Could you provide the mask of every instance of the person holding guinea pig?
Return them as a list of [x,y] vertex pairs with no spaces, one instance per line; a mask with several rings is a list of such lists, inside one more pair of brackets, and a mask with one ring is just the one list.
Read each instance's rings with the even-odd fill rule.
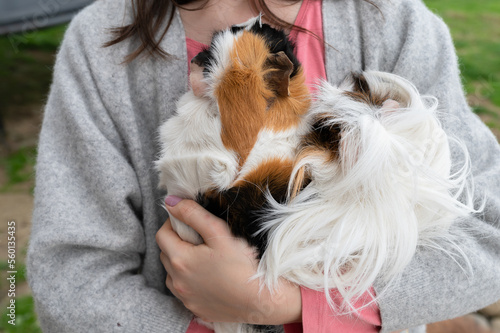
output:
[[[500,147],[492,134],[467,106],[460,79],[455,51],[447,27],[418,0],[298,0],[215,0],[197,1],[133,0],[100,0],[81,11],[70,24],[57,56],[52,86],[45,110],[38,152],[32,236],[28,252],[28,276],[42,330],[48,332],[209,332],[193,319],[193,314],[206,321],[236,322],[263,325],[268,332],[389,332],[408,329],[412,332],[425,332],[425,324],[456,317],[479,309],[500,299],[500,168]],[[157,140],[158,126],[172,115],[179,97],[189,89],[189,63],[211,40],[214,32],[245,21],[262,13],[262,20],[289,33],[311,89],[320,78],[337,85],[351,72],[373,70],[395,73],[413,82],[421,94],[436,96],[439,102],[441,123],[446,132],[464,143],[471,157],[475,197],[485,204],[482,214],[465,218],[452,226],[464,256],[458,259],[443,252],[420,248],[397,282],[389,286],[382,279],[375,282],[370,295],[362,295],[351,305],[358,310],[349,314],[337,313],[329,307],[322,292],[309,290],[285,281],[275,295],[260,290],[258,281],[249,279],[256,273],[257,260],[253,249],[244,241],[231,235],[224,221],[214,216],[193,201],[167,196],[166,203],[169,213],[197,231],[205,242],[196,246],[181,240],[172,229],[161,202],[162,195],[153,165],[159,153]],[[335,302],[342,303],[341,292],[330,290]],[[458,160],[464,157],[452,147],[451,157]]]

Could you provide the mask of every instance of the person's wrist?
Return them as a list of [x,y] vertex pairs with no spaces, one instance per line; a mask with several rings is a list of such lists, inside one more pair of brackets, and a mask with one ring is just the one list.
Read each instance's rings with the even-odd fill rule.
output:
[[259,297],[253,302],[254,308],[249,314],[248,323],[263,325],[280,325],[299,322],[302,322],[302,303],[300,287],[297,285],[285,280],[283,280],[278,290],[271,294],[271,292],[266,288],[261,292]]
[[286,296],[286,302],[285,300],[287,310],[286,315],[282,324],[302,322],[302,306],[301,291],[299,286],[290,282],[286,281],[289,289]]

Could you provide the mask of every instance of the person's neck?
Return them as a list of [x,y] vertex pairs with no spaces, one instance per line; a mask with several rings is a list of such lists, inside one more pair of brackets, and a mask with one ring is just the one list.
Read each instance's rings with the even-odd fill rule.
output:
[[[188,9],[195,9],[199,7],[199,3],[195,3],[184,6],[187,9],[179,9],[179,11],[187,37],[207,45],[210,43],[212,36],[215,31],[221,30],[233,25],[242,23],[253,17],[257,16],[260,13],[254,9],[248,0],[209,0],[203,8],[198,10],[185,10]],[[281,0],[266,1],[266,3],[270,10],[281,19],[285,20],[286,22],[293,23],[300,9],[301,2],[291,3]],[[266,17],[263,17],[264,22]]]

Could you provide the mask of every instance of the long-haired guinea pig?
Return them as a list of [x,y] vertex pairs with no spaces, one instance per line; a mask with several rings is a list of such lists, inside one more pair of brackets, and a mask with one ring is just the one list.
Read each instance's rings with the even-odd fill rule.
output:
[[[258,20],[216,33],[210,47],[196,56],[192,61],[191,80],[193,89],[179,99],[177,112],[161,127],[162,158],[156,163],[160,173],[160,184],[167,188],[169,194],[197,200],[213,213],[226,219],[234,234],[245,238],[263,254],[267,244],[266,236],[255,234],[261,229],[259,219],[265,216],[267,193],[271,194],[279,203],[286,203],[287,189],[295,158],[297,147],[308,129],[307,114],[310,108],[310,98],[301,66],[293,53],[293,48],[283,32],[274,29]],[[194,243],[202,242],[198,235],[182,223],[172,220],[173,226],[182,238]],[[197,80],[192,78],[198,75],[203,77]]]
[[[168,194],[196,200],[214,214],[226,220],[235,236],[242,237],[257,249],[260,261],[257,276],[265,287],[275,290],[281,277],[306,287],[325,291],[326,300],[333,306],[328,289],[339,288],[348,309],[350,300],[370,289],[377,278],[389,281],[397,276],[411,260],[418,246],[437,247],[436,237],[454,242],[448,230],[454,220],[473,211],[470,195],[468,157],[464,149],[462,165],[451,165],[450,140],[443,130],[436,115],[437,102],[434,98],[421,96],[410,82],[391,73],[371,72],[350,75],[337,86],[324,82],[313,97],[305,84],[303,69],[293,53],[293,46],[283,32],[264,24],[258,19],[216,33],[209,48],[194,57],[191,76],[192,88],[178,102],[178,111],[160,128],[161,156],[156,163],[160,176],[160,186],[167,189]],[[183,239],[196,244],[203,241],[195,231],[171,216],[172,227]],[[216,332],[236,332],[244,327],[236,324],[215,324]],[[466,198],[466,204],[459,202],[458,197]]]

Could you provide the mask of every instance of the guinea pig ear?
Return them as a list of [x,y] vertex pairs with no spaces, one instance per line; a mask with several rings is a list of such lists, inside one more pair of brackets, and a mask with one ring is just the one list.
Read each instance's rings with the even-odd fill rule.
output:
[[272,90],[276,92],[279,97],[284,97],[289,96],[289,88],[290,76],[292,73],[294,68],[293,64],[288,57],[283,51],[277,52],[279,53],[269,55],[265,63],[265,67],[268,71],[264,78],[267,83]]
[[209,65],[210,61],[213,57],[210,52],[209,48],[207,48],[197,54],[193,59],[192,57],[191,63],[199,66],[205,68]]

